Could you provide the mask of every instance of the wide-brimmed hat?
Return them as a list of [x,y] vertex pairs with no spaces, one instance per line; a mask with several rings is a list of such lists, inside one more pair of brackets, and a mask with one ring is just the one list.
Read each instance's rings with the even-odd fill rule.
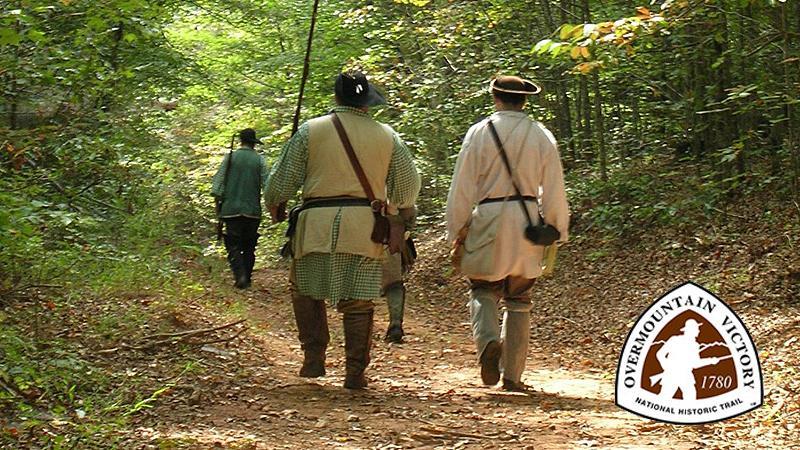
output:
[[490,81],[489,88],[490,93],[500,92],[512,94],[535,95],[541,92],[542,88],[537,84],[529,80],[527,80],[517,76],[497,76]]
[[680,331],[686,331],[687,329],[691,329],[697,331],[699,331],[701,324],[695,320],[693,319],[687,319],[683,327]]
[[242,143],[251,144],[259,144],[263,145],[263,142],[256,137],[256,133],[254,129],[250,128],[246,128],[239,132],[239,138]]
[[337,77],[335,83],[335,94],[344,104],[352,106],[374,106],[386,103],[385,99],[381,93],[377,90],[373,84],[369,83],[366,77],[363,73],[357,71],[341,72]]

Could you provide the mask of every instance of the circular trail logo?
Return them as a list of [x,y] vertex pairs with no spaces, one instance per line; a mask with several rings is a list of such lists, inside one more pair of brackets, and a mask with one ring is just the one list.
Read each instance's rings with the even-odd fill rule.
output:
[[670,291],[654,302],[638,319],[626,339],[617,369],[615,399],[617,405],[635,414],[658,421],[680,424],[695,424],[719,421],[748,412],[761,406],[763,402],[763,387],[761,370],[755,345],[741,320],[728,305],[701,286],[688,282]]

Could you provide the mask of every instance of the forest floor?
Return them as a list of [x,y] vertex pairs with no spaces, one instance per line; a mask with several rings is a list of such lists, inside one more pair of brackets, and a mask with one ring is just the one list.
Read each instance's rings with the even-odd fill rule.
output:
[[[327,377],[311,380],[296,376],[303,356],[296,337],[285,268],[259,269],[252,290],[234,294],[239,316],[248,322],[217,333],[216,337],[232,336],[237,329],[244,332],[231,342],[204,345],[198,352],[208,370],[181,375],[154,408],[134,417],[122,446],[137,448],[509,448],[550,449],[597,448],[617,449],[798,448],[800,332],[800,307],[798,287],[800,257],[788,247],[771,245],[766,232],[749,243],[695,240],[690,243],[639,242],[635,249],[613,248],[603,242],[576,241],[560,249],[558,274],[540,281],[533,290],[534,307],[528,367],[522,380],[535,389],[527,395],[481,386],[468,320],[465,282],[449,269],[447,251],[438,231],[420,237],[420,260],[407,283],[406,343],[395,345],[382,342],[387,322],[386,305],[378,301],[369,389],[362,391],[343,390],[343,341],[340,315],[329,308],[332,339],[328,352]],[[634,416],[614,405],[614,375],[619,351],[630,327],[645,307],[676,284],[698,279],[730,304],[745,321],[759,349],[764,376],[765,405],[758,410],[721,423],[693,426],[661,424]],[[188,330],[227,322],[207,300],[187,301],[172,320]],[[138,361],[143,367],[127,369],[153,371],[148,358]],[[164,372],[162,382],[175,376]]]
[[[43,301],[41,311],[53,317],[47,322],[30,321],[16,324],[32,335],[64,338],[109,379],[98,395],[120,400],[103,409],[79,402],[58,419],[43,413],[23,427],[16,417],[1,421],[9,448],[37,448],[42,436],[72,435],[66,448],[195,449],[337,448],[368,449],[416,448],[613,449],[800,448],[800,366],[800,253],[793,225],[776,234],[775,225],[797,221],[792,211],[770,223],[756,220],[724,226],[712,226],[691,235],[641,237],[622,245],[586,232],[561,248],[556,273],[534,285],[531,346],[523,381],[534,389],[529,393],[512,393],[481,385],[468,321],[466,282],[450,269],[442,229],[434,227],[418,238],[419,259],[407,282],[406,341],[400,345],[383,342],[387,321],[386,304],[377,302],[369,389],[354,392],[343,389],[344,353],[340,315],[329,307],[332,340],[328,350],[327,377],[310,380],[296,376],[303,358],[297,339],[285,268],[281,263],[256,270],[253,289],[238,292],[227,286],[227,273],[209,276],[210,267],[189,257],[182,264],[196,282],[195,293],[166,302],[156,290],[87,298],[65,309]],[[734,308],[749,329],[760,352],[766,400],[759,410],[716,424],[684,426],[657,423],[625,412],[613,404],[615,369],[625,336],[642,310],[672,287],[691,280],[705,286]],[[6,319],[13,322],[33,306],[24,302],[3,308]],[[108,311],[127,311],[124,319],[98,329]],[[758,217],[747,211],[731,211],[742,217]]]

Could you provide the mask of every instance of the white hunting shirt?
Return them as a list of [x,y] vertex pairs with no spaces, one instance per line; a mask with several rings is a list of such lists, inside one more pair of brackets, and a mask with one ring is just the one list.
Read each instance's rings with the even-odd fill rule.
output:
[[[561,234],[560,243],[568,239],[569,212],[564,185],[562,165],[554,136],[541,123],[531,120],[526,113],[519,111],[499,111],[471,127],[465,137],[456,164],[447,202],[446,211],[448,242],[452,247],[462,229],[468,227],[460,270],[466,277],[495,282],[511,275],[532,279],[542,274],[541,260],[544,247],[534,245],[524,238],[524,231],[528,223],[517,199],[479,204],[482,199],[515,196],[514,187],[488,126],[488,119],[493,121],[510,161],[517,185],[522,194],[537,198],[545,222],[556,227]],[[525,201],[534,223],[538,223],[537,202]]]

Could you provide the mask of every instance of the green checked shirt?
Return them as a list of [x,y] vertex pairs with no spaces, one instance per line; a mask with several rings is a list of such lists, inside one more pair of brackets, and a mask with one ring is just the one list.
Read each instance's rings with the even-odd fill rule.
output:
[[[299,293],[318,299],[329,299],[333,304],[345,299],[372,299],[380,297],[383,251],[379,245],[376,252],[364,251],[374,245],[368,238],[373,222],[369,207],[331,207],[310,209],[302,213],[294,240],[310,240],[315,242],[304,247],[302,243],[294,246],[297,257],[293,262],[293,280]],[[276,205],[293,198],[302,186],[304,198],[318,196],[347,196],[366,197],[356,179],[345,152],[327,117],[321,117],[304,123],[283,148],[282,152],[270,175],[265,192],[266,205]],[[386,198],[394,207],[405,208],[413,206],[420,188],[420,180],[410,152],[397,134],[390,128],[375,121],[367,114],[356,108],[339,106],[332,110],[339,115],[361,163],[378,198]],[[385,173],[385,180],[376,180],[369,174]],[[384,157],[389,171],[377,161]],[[353,236],[363,236],[362,243],[353,241]],[[335,183],[320,183],[324,180],[336,179]],[[375,167],[383,167],[382,172]]]
[[[220,206],[219,217],[224,218],[238,217],[261,218],[262,210],[260,202],[262,189],[266,187],[269,170],[263,157],[253,149],[247,147],[243,147],[233,152],[226,154],[212,181],[212,188],[211,192],[214,197],[222,201]],[[229,171],[228,166],[232,157],[232,164]]]

